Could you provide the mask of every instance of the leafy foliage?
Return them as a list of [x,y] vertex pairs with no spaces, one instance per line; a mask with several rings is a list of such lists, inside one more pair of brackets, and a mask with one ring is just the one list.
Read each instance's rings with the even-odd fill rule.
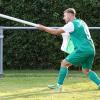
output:
[[[4,40],[4,67],[10,69],[21,69],[30,68],[28,69],[40,68],[44,69],[45,68],[58,68],[60,63],[60,60],[64,58],[67,55],[60,51],[61,39],[61,37],[53,36],[44,32],[43,32],[36,30],[26,30],[28,31],[22,30],[8,30],[3,32],[5,37]],[[30,21],[31,22],[40,23],[49,26],[62,26],[64,25],[63,16],[63,12],[66,8],[70,7],[74,7],[76,9],[77,13],[77,17],[82,19],[86,21],[87,22],[89,26],[100,26],[100,15],[99,11],[100,7],[100,1],[98,0],[0,0],[0,13],[1,13],[15,17]],[[100,44],[99,39],[100,41],[100,36],[99,32],[95,31],[91,32],[93,38],[96,46],[97,54],[96,56],[94,65],[99,65],[100,63],[100,53],[99,55],[100,49]],[[18,23],[4,19],[1,19],[0,17],[0,22],[2,26],[23,26],[23,24]]]

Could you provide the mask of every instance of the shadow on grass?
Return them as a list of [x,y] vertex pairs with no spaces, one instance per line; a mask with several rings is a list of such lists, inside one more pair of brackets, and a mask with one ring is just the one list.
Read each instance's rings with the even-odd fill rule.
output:
[[98,91],[100,90],[94,89],[89,90],[91,89],[78,90],[68,91],[67,90],[60,93],[56,92],[53,90],[47,89],[49,88],[45,88],[43,89],[42,89],[38,91],[29,92],[23,93],[11,94],[13,95],[0,96],[1,99],[2,97],[2,100],[4,99],[5,100],[10,100],[20,98],[26,98],[33,97],[34,98],[35,96],[35,99],[37,95],[37,97],[42,96],[47,96],[53,94],[53,95],[56,94],[65,94],[78,93],[91,92],[95,91],[93,92]]

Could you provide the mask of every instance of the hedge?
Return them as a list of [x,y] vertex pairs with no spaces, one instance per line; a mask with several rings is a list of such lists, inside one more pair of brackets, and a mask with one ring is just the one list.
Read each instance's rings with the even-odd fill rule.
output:
[[[44,69],[51,68],[55,69],[59,68],[60,62],[67,54],[66,54],[60,50],[62,39],[60,36],[56,36],[48,34],[48,33],[37,30],[8,30],[4,31],[4,68],[7,69]],[[99,11],[100,7],[100,3],[99,0],[0,0],[0,13],[1,13],[15,17],[30,21],[31,22],[40,23],[49,26],[62,26],[65,24],[63,20],[63,11],[67,8],[72,7],[76,9],[77,13],[77,18],[80,18],[87,22],[88,26],[100,26],[100,15]],[[100,64],[100,35],[100,31],[92,30],[91,29],[91,34],[95,44],[97,53],[95,58],[95,62],[94,63],[95,69],[98,69]],[[2,26],[28,26],[19,23],[0,18],[1,27]]]

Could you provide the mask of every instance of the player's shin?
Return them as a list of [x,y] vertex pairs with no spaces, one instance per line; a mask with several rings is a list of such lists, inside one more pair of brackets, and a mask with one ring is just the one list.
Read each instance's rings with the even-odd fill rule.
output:
[[68,74],[68,68],[66,67],[61,67],[59,73],[58,78],[58,82],[57,83],[60,87],[63,83],[65,78]]
[[61,67],[59,73],[57,83],[56,85],[51,84],[47,86],[49,87],[47,88],[54,89],[55,89],[57,93],[58,92],[61,92],[62,90],[62,86],[65,78],[68,74],[68,68],[66,67]]
[[100,85],[100,79],[97,74],[93,71],[89,71],[88,76],[90,80],[92,80],[95,84]]

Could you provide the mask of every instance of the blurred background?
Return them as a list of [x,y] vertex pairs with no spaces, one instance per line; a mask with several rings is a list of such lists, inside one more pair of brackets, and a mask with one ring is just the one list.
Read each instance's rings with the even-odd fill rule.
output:
[[[5,30],[4,33],[4,56],[3,54],[4,59],[3,64],[4,62],[4,69],[16,69],[20,70],[25,69],[59,69],[60,64],[61,60],[67,56],[68,54],[65,53],[60,50],[60,47],[62,43],[62,37],[60,36],[56,36],[48,34],[48,33],[37,30]],[[68,8],[71,7],[75,8],[77,12],[77,18],[83,19],[87,23],[89,27],[100,27],[100,0],[0,0],[0,13],[15,17],[35,23],[39,23],[47,26],[54,27],[60,27],[64,25],[65,24],[63,20],[63,11]],[[92,29],[90,31],[95,44],[96,50],[96,55],[93,66],[93,70],[100,69],[100,30],[96,30]],[[0,18],[0,26],[28,26],[16,22],[5,19]],[[70,69],[75,70],[80,70],[80,66],[78,67],[73,67]]]

